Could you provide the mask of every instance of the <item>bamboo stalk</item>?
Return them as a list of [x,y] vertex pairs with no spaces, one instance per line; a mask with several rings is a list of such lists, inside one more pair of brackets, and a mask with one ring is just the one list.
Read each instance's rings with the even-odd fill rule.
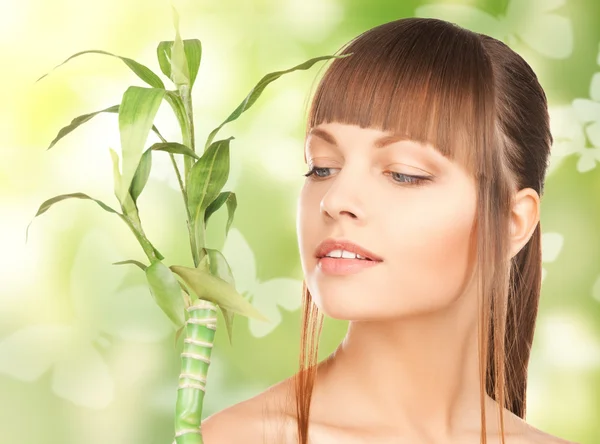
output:
[[203,444],[200,426],[202,418],[202,409],[205,392],[206,382],[216,330],[217,319],[216,314],[216,304],[198,298],[188,309],[189,317],[186,322],[184,344],[181,356],[181,372],[179,378],[176,406],[175,429],[175,439],[172,444]]

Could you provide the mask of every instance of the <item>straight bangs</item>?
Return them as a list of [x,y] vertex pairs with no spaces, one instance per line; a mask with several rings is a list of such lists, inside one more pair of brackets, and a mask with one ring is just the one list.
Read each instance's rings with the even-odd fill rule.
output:
[[493,75],[491,65],[477,34],[440,20],[411,18],[409,22],[403,19],[381,25],[358,36],[341,49],[338,55],[350,54],[346,57],[334,59],[317,87],[308,113],[306,133],[321,123],[336,122],[374,128],[400,135],[425,144],[429,143],[445,157],[462,165],[468,173],[478,177],[482,172],[481,146],[494,123],[493,106]]

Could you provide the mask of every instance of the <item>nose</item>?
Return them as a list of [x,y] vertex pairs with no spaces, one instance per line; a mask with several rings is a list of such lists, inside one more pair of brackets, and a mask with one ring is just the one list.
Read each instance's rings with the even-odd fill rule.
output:
[[335,178],[330,179],[332,183],[323,196],[320,202],[320,211],[325,217],[337,220],[344,216],[350,217],[351,219],[365,222],[365,216],[363,195],[364,189],[361,191],[360,183],[348,175],[344,176],[342,169]]

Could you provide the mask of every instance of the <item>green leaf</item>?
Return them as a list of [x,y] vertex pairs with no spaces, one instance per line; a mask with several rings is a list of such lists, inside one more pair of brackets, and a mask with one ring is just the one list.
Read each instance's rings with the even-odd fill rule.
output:
[[153,245],[152,247],[153,251],[155,255],[159,260],[163,260],[164,258],[164,257]]
[[[113,113],[118,113],[119,111],[120,105],[114,105],[102,110],[82,115],[72,120],[70,124],[64,127],[60,130],[58,134],[47,149],[48,150],[54,146],[59,140],[74,130],[81,125],[97,115],[104,112]],[[156,127],[153,124],[152,129],[159,137],[159,138],[164,139]]]
[[[119,158],[118,153],[109,147],[113,165],[114,187],[115,194],[118,199],[118,192],[121,188],[122,184],[122,179],[121,174],[119,170]],[[138,213],[137,206],[132,197],[130,192],[124,196],[124,200],[120,202],[123,212],[128,215],[138,217],[137,215]]]
[[147,266],[141,262],[136,260],[124,260],[126,261],[122,261],[113,263],[113,265],[132,264],[137,266],[144,271],[147,269]]
[[142,156],[130,188],[130,194],[134,202],[137,202],[137,200],[148,180],[151,169],[152,161],[151,152],[155,150],[159,151],[163,151],[175,154],[181,154],[189,156],[193,158],[200,159],[200,158],[196,153],[186,146],[182,144],[174,142],[159,142],[161,143],[156,143],[146,150]]
[[129,192],[133,202],[137,202],[137,200],[148,180],[151,169],[152,161],[152,155],[151,157],[152,150],[148,148],[143,154],[141,158],[137,169],[131,184]]
[[202,50],[201,41],[197,39],[188,39],[183,41],[185,54],[188,66],[189,73],[190,79],[190,89],[192,88],[196,79],[199,70],[202,54]]
[[209,148],[194,165],[189,172],[188,186],[187,190],[188,206],[195,227],[202,212],[208,207],[217,196],[227,181],[229,173],[229,143],[233,136],[228,139],[220,140],[212,144]]
[[245,111],[251,107],[262,93],[266,86],[283,75],[298,70],[305,70],[309,68],[319,61],[334,58],[342,58],[346,57],[352,53],[339,56],[324,56],[313,58],[303,63],[289,69],[282,71],[273,72],[265,75],[249,93],[241,103],[224,122],[211,132],[205,144],[205,149],[211,144],[217,132],[227,123],[236,119]]
[[[70,193],[67,194],[56,196],[43,202],[37,212],[34,218],[44,213],[54,204],[63,200],[71,198],[86,199],[93,200],[105,210],[118,215],[127,225],[132,231],[140,243],[147,243],[152,249],[156,257],[161,260],[165,258],[162,255],[150,242],[147,238],[134,227],[129,219],[124,215],[115,210],[101,201],[93,198],[84,193]],[[33,220],[28,225],[26,231],[26,243],[28,239],[28,230]]]
[[[205,252],[207,253],[209,269],[211,274],[220,278],[227,282],[231,285],[235,287],[235,281],[230,267],[222,253],[218,250],[214,249],[204,248]],[[233,331],[232,332],[235,313],[227,309],[220,306],[221,311],[225,322],[228,335],[230,341],[230,345],[233,345],[232,341]]]
[[[189,72],[190,80],[190,88],[193,86],[198,73],[202,54],[202,50],[201,41],[197,39],[188,39],[183,40],[184,50]],[[161,71],[169,78],[171,78],[171,54],[174,41],[161,41],[157,48],[157,55]]]
[[228,192],[221,192],[217,198],[208,206],[204,214],[204,221],[205,225],[206,225],[210,216],[215,212],[226,202],[228,211],[228,218],[226,226],[226,235],[227,235],[234,217],[234,213],[237,206],[237,201],[236,196],[234,192],[226,191]]
[[190,130],[190,123],[187,116],[185,106],[181,97],[177,91],[167,91],[165,96],[165,100],[169,103],[175,115],[180,126],[182,135],[189,134]]
[[128,192],[144,149],[144,145],[146,141],[155,116],[165,94],[165,90],[153,88],[144,88],[131,86],[124,93],[119,112],[119,125],[123,162],[120,188],[117,194],[119,201],[123,202],[125,197]]
[[184,298],[184,304],[186,311],[186,320],[188,316],[187,308],[188,309],[192,304],[192,299],[190,296],[190,292],[187,288],[182,282],[178,280],[178,281],[183,292],[182,294]]
[[110,107],[102,110],[87,114],[82,115],[73,119],[71,123],[60,130],[58,134],[47,149],[48,150],[54,146],[60,139],[71,132],[79,126],[84,123],[88,121],[98,114],[105,112],[109,112],[118,113],[119,105],[114,105]]
[[223,307],[219,306],[219,308],[221,311],[226,326],[226,330],[228,334],[229,342],[230,340],[230,345],[233,346],[233,325],[235,313],[232,311]]
[[235,211],[237,207],[237,199],[235,193],[231,192],[230,196],[229,197],[226,201],[226,203],[228,211],[228,219],[226,225],[226,237],[233,221]]
[[214,276],[201,268],[191,268],[183,266],[171,266],[170,268],[174,273],[178,274],[200,299],[204,299],[212,302],[218,305],[223,309],[246,316],[270,322],[270,320],[263,315],[241,295],[236,291],[235,287],[226,281],[218,277]]
[[111,157],[113,166],[113,186],[116,194],[121,187],[121,176],[119,168],[119,157],[116,151],[109,147]]
[[[105,210],[118,215],[122,218],[124,218],[123,215],[101,201],[93,198],[83,193],[70,193],[56,196],[47,200],[42,203],[34,217],[34,219],[47,211],[54,204],[69,198],[87,199],[95,201],[99,205]],[[28,238],[28,231],[29,227],[33,221],[33,219],[28,225],[26,229],[26,243]]]
[[197,154],[188,147],[182,144],[174,142],[168,142],[164,143],[156,143],[147,150],[153,150],[164,151],[175,154],[181,154],[189,156],[198,160],[201,158]]
[[121,59],[139,78],[154,88],[165,89],[164,83],[162,81],[155,73],[145,66],[132,59],[126,57],[122,57],[102,50],[86,50],[73,55],[60,64],[55,67],[49,72],[38,79],[36,82],[47,76],[51,72],[68,62],[70,60],[81,55],[89,53],[95,53],[107,55]]
[[174,42],[172,41],[161,41],[157,47],[157,57],[159,64],[161,70],[166,77],[170,79],[171,77],[171,61],[170,63],[171,55],[171,49]]
[[151,293],[158,305],[174,324],[177,329],[185,324],[185,311],[181,288],[177,279],[170,269],[160,261],[156,261],[146,269],[146,277],[150,285]]

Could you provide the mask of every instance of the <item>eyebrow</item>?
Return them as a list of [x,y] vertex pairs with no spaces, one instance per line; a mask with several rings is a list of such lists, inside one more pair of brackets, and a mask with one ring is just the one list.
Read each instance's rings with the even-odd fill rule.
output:
[[[376,148],[382,148],[394,143],[405,140],[411,140],[410,138],[404,135],[396,134],[384,136],[375,140],[373,146]],[[337,147],[339,146],[335,138],[332,134],[328,132],[323,129],[317,128],[312,128],[307,135],[312,136],[316,136],[322,139],[332,145]]]

